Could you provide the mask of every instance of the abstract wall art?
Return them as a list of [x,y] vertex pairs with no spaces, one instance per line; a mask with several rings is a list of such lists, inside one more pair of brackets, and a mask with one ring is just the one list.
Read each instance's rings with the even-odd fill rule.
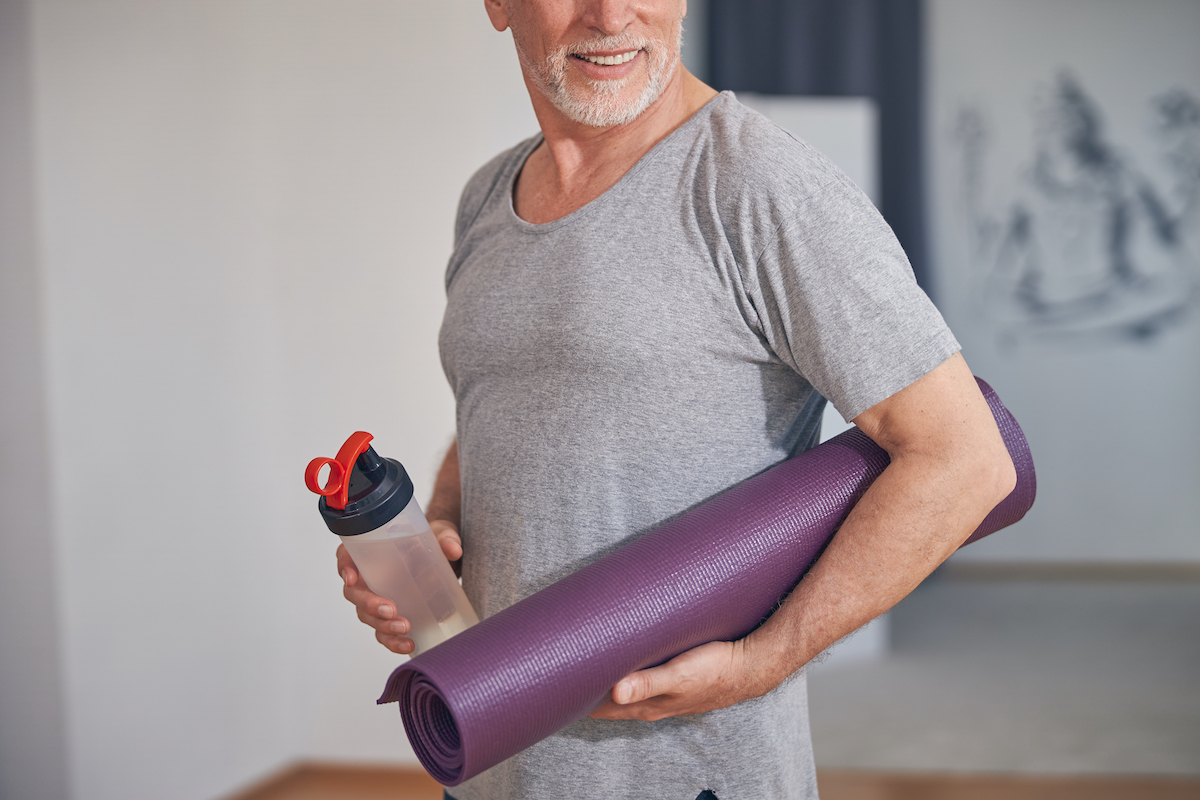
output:
[[[1200,232],[1200,100],[1185,89],[1175,87],[1145,100],[1142,108],[1150,152],[1140,151],[1114,138],[1100,102],[1071,70],[1065,68],[1032,91],[1030,115],[1034,136],[1007,194],[998,197],[988,191],[989,145],[996,135],[995,123],[980,105],[964,105],[957,114],[951,134],[958,161],[961,220],[970,239],[971,268],[976,271],[980,302],[1001,341],[1036,338],[1065,341],[1120,339],[1149,343],[1173,326],[1185,323],[1200,302],[1200,262],[1193,244]],[[1141,167],[1142,161],[1160,164],[1157,173]]]
[[925,133],[934,298],[955,332],[972,369],[998,388],[1025,429],[1039,468],[1039,503],[1013,532],[954,558],[1029,561],[1200,561],[1195,519],[1200,518],[1200,416],[1193,411],[1200,392],[1200,2],[1190,0],[926,0]]

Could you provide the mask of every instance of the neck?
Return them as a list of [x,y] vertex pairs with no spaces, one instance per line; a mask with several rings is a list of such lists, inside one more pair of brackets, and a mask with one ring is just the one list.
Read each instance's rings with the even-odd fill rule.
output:
[[530,222],[539,223],[551,221],[571,213],[607,191],[655,145],[687,120],[716,95],[715,91],[694,77],[679,64],[660,97],[635,119],[627,124],[606,128],[596,128],[578,123],[566,117],[533,86],[528,87],[545,141],[529,158],[518,180],[515,202],[518,215]]

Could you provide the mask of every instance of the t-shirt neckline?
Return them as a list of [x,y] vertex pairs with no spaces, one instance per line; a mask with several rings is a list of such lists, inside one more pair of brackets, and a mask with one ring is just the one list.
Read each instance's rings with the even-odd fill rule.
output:
[[529,157],[545,139],[540,132],[526,141],[523,146],[519,146],[505,181],[504,200],[509,223],[522,232],[534,234],[546,234],[581,219],[603,205],[614,196],[674,140],[712,114],[718,101],[724,102],[735,97],[731,91],[722,91],[712,98],[691,116],[653,146],[610,188],[583,206],[567,215],[546,223],[531,223],[519,217],[515,210],[514,197],[515,183]]

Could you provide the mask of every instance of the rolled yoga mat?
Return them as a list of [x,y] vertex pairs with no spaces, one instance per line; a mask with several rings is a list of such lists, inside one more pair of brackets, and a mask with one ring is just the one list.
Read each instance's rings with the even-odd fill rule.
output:
[[[711,641],[740,639],[760,624],[802,577],[866,489],[889,463],[889,456],[856,427],[742,483],[405,663],[391,674],[380,703],[399,701],[406,734],[423,766],[440,784],[455,786],[585,716],[607,699],[612,687],[628,673],[663,662],[688,649]],[[1022,430],[988,385],[977,378],[1016,467],[1017,488],[990,513],[966,544],[1018,521],[1032,505],[1036,488],[1034,468]]]

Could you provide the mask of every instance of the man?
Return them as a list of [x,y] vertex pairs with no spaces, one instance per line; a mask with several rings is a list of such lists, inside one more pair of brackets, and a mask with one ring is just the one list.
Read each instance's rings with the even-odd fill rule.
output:
[[[777,612],[743,641],[709,643],[619,681],[606,705],[560,733],[452,790],[455,798],[803,798],[816,796],[802,667],[825,649],[895,604],[955,549],[1014,485],[1014,471],[988,409],[940,316],[915,285],[903,254],[870,202],[821,156],[686,72],[678,58],[684,0],[484,0],[494,28],[511,32],[542,133],[489,162],[467,185],[459,209],[440,347],[457,403],[458,437],[439,474],[427,514],[449,559],[462,559],[464,585],[481,616],[489,616],[693,505],[815,443],[823,394],[892,456],[891,464],[860,501],[822,557]],[[406,623],[388,602],[366,591],[344,550],[338,550],[346,595],[381,642],[397,653],[412,652]]]

